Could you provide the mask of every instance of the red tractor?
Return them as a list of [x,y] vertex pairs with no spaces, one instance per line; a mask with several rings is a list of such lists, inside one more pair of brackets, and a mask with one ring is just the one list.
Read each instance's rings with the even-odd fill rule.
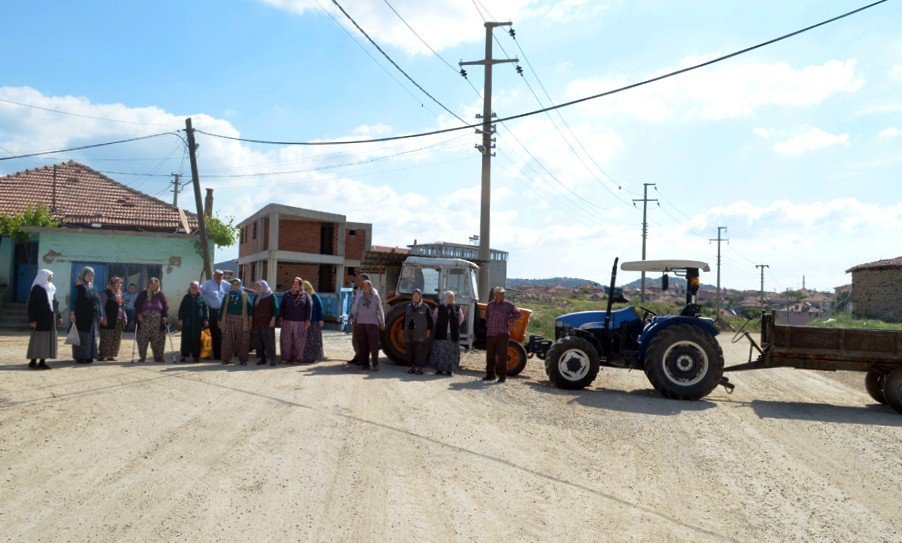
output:
[[[444,292],[453,291],[456,295],[456,302],[461,308],[465,316],[460,332],[460,344],[467,350],[484,349],[486,344],[485,312],[487,304],[478,302],[476,274],[479,268],[476,264],[462,259],[413,256],[404,259],[395,288],[385,293],[386,316],[386,328],[382,338],[383,351],[396,364],[407,365],[406,352],[403,337],[403,324],[406,308],[415,289],[421,289],[425,303],[434,308],[438,305]],[[525,367],[528,360],[524,342],[531,311],[521,308],[521,317],[511,326],[508,350],[508,375],[518,375]]]

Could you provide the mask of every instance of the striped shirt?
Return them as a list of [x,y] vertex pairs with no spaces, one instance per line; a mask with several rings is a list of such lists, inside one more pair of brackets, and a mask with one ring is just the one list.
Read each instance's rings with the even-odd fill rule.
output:
[[509,335],[509,327],[521,316],[521,312],[510,302],[506,300],[499,304],[492,300],[487,304],[486,314],[487,336],[492,337],[492,336]]

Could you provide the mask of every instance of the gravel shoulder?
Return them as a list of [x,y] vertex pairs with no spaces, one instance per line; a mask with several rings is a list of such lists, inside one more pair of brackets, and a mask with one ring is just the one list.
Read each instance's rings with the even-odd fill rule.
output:
[[[464,356],[465,369],[453,377],[414,377],[385,361],[381,373],[352,372],[342,367],[351,352],[348,336],[330,331],[325,342],[329,360],[312,366],[224,366],[210,363],[178,365],[108,362],[82,366],[59,360],[54,371],[27,371],[21,358],[28,340],[24,334],[0,335],[0,539],[11,541],[111,541],[160,540],[275,541],[841,541],[902,542],[902,417],[866,396],[862,376],[778,369],[732,375],[736,391],[730,396],[720,389],[701,402],[678,402],[656,396],[641,371],[603,370],[591,389],[572,393],[550,387],[540,361],[531,360],[524,374],[501,385],[480,382],[482,359],[478,352]],[[728,363],[747,357],[745,347],[724,342]]]

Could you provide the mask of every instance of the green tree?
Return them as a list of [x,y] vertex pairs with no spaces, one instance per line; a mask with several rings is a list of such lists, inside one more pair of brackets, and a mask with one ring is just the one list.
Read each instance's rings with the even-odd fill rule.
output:
[[221,217],[218,215],[212,217],[208,216],[206,219],[206,224],[208,239],[218,247],[228,247],[234,245],[238,239],[237,229],[234,224],[235,220],[234,217]]
[[[27,243],[32,239],[32,234],[21,229],[25,227],[58,227],[60,223],[55,219],[51,213],[40,204],[34,205],[29,204],[25,210],[19,213],[5,214],[0,215],[0,236],[4,236],[9,237],[14,244]],[[27,255],[28,247],[26,244],[25,249]]]

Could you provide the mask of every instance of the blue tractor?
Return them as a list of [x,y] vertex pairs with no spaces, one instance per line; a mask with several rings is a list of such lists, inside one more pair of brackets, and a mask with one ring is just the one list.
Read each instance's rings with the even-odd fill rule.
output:
[[546,374],[555,386],[566,389],[583,389],[593,382],[602,366],[643,370],[656,391],[668,398],[690,400],[701,399],[722,384],[729,389],[733,388],[723,376],[724,364],[723,352],[715,337],[718,333],[713,319],[700,317],[701,309],[697,302],[700,270],[709,271],[709,265],[703,262],[686,260],[668,260],[625,262],[622,267],[623,271],[662,272],[662,290],[670,287],[667,272],[686,279],[686,304],[679,315],[659,316],[647,308],[632,306],[612,311],[614,301],[625,301],[615,290],[618,260],[614,261],[606,310],[580,312],[563,315],[556,319],[554,342],[538,336],[531,337],[526,351],[545,360]]

